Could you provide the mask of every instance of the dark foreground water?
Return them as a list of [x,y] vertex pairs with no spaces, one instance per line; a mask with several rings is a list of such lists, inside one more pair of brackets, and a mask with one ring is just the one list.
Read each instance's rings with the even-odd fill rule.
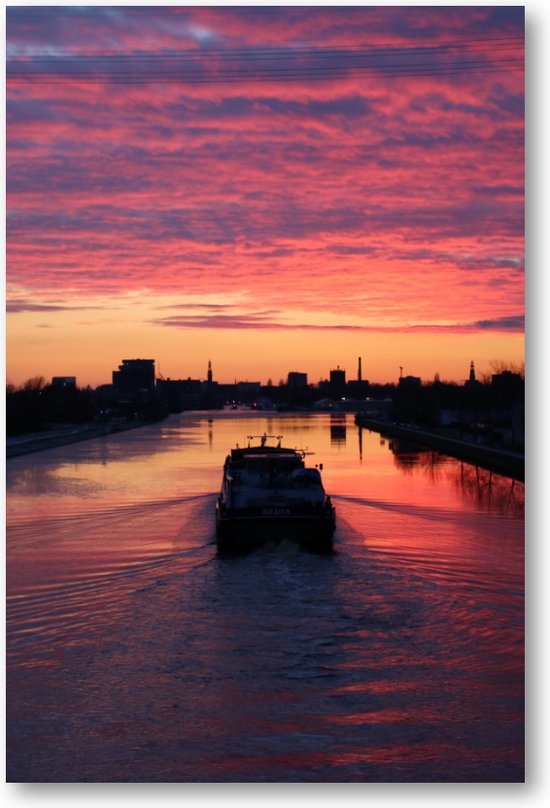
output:
[[[372,782],[519,781],[523,779],[523,486],[449,459],[394,443],[354,427],[352,416],[289,416],[186,414],[150,427],[8,461],[8,724],[8,780],[28,782]],[[335,554],[315,557],[285,542],[233,560],[216,557],[213,508],[225,454],[249,432],[284,434],[286,443],[317,452],[311,462],[324,462],[324,481],[337,506]]]

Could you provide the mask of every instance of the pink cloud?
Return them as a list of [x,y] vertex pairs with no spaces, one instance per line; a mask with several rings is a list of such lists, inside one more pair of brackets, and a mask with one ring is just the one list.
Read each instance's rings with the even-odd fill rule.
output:
[[469,333],[481,330],[509,332],[522,332],[524,328],[524,320],[523,315],[504,317],[488,320],[448,324],[428,323],[420,325],[380,326],[371,326],[356,323],[336,324],[331,325],[307,323],[292,324],[278,321],[264,314],[255,312],[251,314],[175,315],[153,320],[155,324],[171,328],[198,329],[221,329],[244,330],[253,329],[311,331],[358,331],[383,333],[406,332],[418,332],[443,333],[452,331],[456,333]]
[[[80,79],[8,84],[7,149],[8,189],[8,283],[32,295],[60,293],[70,306],[84,297],[148,288],[153,296],[240,291],[277,309],[290,297],[293,307],[354,317],[360,309],[371,311],[379,327],[389,319],[408,329],[410,322],[454,323],[454,328],[483,328],[482,322],[505,323],[523,308],[523,94],[521,70],[502,72],[381,78],[356,72],[323,82],[274,81],[218,84],[114,84]],[[59,13],[57,25],[37,11],[19,9],[8,29],[9,46],[19,52],[48,47],[76,53],[149,51],[174,49],[307,47],[356,47],[368,41],[386,47],[463,40],[472,57],[498,58],[498,46],[488,38],[522,33],[516,16],[485,9],[373,9],[295,10],[125,9]],[[267,327],[259,319],[240,319],[241,326]],[[219,316],[208,321],[223,329],[228,321]]]

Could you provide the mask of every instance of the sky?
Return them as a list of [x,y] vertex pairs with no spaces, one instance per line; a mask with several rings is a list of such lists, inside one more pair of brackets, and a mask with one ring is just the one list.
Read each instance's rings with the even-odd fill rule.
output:
[[163,378],[205,378],[209,358],[217,381],[284,379],[289,371],[307,372],[313,384],[339,365],[353,379],[361,355],[364,379],[391,383],[403,374],[463,382],[473,359],[479,374],[490,372],[492,361],[522,363],[524,346],[524,128],[523,8],[507,6],[277,6],[265,7],[15,6],[7,8],[6,380],[17,385],[34,376],[73,375],[79,385],[107,383],[123,358],[153,358]]

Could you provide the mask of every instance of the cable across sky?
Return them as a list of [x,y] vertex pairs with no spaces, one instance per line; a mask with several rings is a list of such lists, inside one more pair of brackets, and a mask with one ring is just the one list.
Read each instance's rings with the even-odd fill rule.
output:
[[9,81],[49,81],[57,79],[113,83],[141,83],[172,82],[210,84],[245,82],[302,81],[327,81],[350,76],[378,76],[382,78],[417,76],[447,76],[456,74],[523,69],[522,39],[518,36],[456,40],[434,44],[373,47],[311,47],[220,49],[144,52],[106,52],[16,55],[8,58],[7,75]]

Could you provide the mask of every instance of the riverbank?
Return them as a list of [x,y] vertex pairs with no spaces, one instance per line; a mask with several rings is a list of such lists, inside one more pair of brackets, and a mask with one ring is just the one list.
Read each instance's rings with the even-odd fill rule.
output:
[[469,463],[480,466],[496,473],[524,482],[525,476],[525,460],[524,455],[462,440],[437,433],[390,423],[382,422],[359,414],[354,418],[357,426],[391,437],[401,438],[427,448],[433,449]]
[[6,439],[6,458],[8,459],[81,441],[110,435],[142,427],[151,423],[150,421],[142,420],[129,421],[125,419],[119,421],[97,424],[71,425],[60,429],[14,436]]

